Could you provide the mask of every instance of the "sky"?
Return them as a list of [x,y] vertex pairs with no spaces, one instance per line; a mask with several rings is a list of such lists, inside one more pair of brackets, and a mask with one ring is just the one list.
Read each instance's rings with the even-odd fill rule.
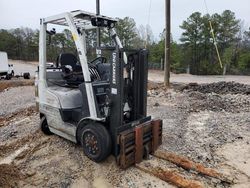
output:
[[[29,27],[33,29],[39,29],[39,19],[45,17],[51,16],[60,13],[79,9],[90,12],[95,12],[95,0],[18,0],[0,0],[0,29],[10,29],[20,27]],[[165,22],[164,20],[165,14],[165,0],[151,0],[151,10],[150,7],[150,0],[100,0],[101,8],[101,14],[108,16],[123,18],[128,16],[136,20],[137,26],[149,24],[151,27],[156,40],[159,39],[159,35],[163,30]],[[185,20],[194,12],[198,11],[204,14],[207,13],[205,7],[204,0],[171,0],[171,7],[172,16],[171,23],[171,30],[174,40],[178,41],[181,36],[182,31],[179,27],[182,23]],[[243,20],[245,29],[250,27],[250,0],[206,0],[208,8],[210,14],[217,13],[221,13],[225,10],[228,9],[235,12],[237,18]]]

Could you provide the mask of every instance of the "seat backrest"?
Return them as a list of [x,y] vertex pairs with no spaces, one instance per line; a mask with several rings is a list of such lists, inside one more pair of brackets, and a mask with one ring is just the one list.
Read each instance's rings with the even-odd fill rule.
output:
[[61,66],[70,65],[74,71],[75,66],[76,68],[77,63],[77,59],[75,55],[70,53],[61,53],[59,56],[58,62]]

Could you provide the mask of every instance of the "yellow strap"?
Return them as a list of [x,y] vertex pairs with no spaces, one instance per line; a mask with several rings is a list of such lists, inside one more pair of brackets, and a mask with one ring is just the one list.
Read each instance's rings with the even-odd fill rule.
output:
[[[218,48],[216,39],[212,25],[212,23],[209,19],[209,23],[211,31],[211,32],[215,47],[218,58],[220,65],[221,68],[223,68],[223,67],[220,55]],[[204,0],[205,7],[208,15],[209,15],[208,7],[207,4],[206,0]]]
[[223,68],[223,67],[220,55],[217,44],[214,32],[211,21],[209,21],[209,23],[211,31],[212,36],[216,50],[216,51],[220,65],[221,68]]

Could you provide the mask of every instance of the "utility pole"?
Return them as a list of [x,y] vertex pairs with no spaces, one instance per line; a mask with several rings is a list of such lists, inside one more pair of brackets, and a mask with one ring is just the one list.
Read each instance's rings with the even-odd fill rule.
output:
[[[101,43],[100,38],[100,28],[98,28],[96,29],[97,39],[97,49],[99,48]],[[100,15],[100,0],[96,0],[96,15]],[[100,55],[102,54],[99,54],[100,52],[98,49],[97,52],[97,56]]]
[[171,0],[165,0],[165,54],[164,71],[164,85],[167,87],[171,86],[170,85],[170,44],[171,26]]

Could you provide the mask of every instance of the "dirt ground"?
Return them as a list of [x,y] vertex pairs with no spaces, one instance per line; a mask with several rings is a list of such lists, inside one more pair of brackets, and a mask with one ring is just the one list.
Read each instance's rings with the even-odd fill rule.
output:
[[[249,86],[232,83],[221,82],[216,84],[197,85],[173,84],[171,89],[165,89],[160,83],[149,83],[148,100],[148,113],[154,117],[163,119],[163,143],[159,150],[183,156],[206,167],[213,168],[227,177],[231,183],[202,175],[192,170],[188,171],[175,164],[152,156],[141,164],[148,167],[159,167],[170,170],[180,174],[186,179],[201,182],[202,187],[250,187],[250,103]],[[98,164],[90,160],[84,155],[81,147],[56,135],[46,136],[39,130],[39,116],[35,110],[34,91],[34,86],[22,86],[6,89],[0,92],[0,187],[82,187],[86,188],[115,187],[136,188],[145,187],[149,188],[162,187],[176,187],[135,167],[123,171],[116,166],[115,158],[111,156],[103,162]],[[154,80],[154,76],[149,78]],[[196,82],[202,79],[198,78]],[[224,93],[220,91],[228,91]]]

